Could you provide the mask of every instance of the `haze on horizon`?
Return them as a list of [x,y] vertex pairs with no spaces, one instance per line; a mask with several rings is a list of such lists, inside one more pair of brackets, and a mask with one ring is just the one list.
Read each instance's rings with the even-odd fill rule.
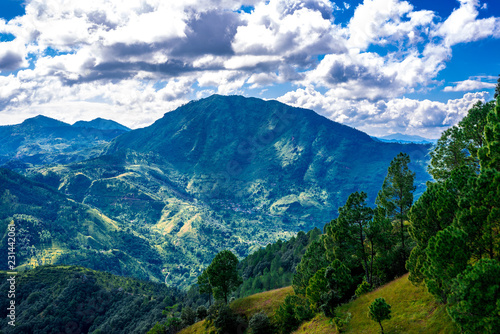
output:
[[499,69],[500,35],[500,2],[492,0],[366,0],[342,1],[308,0],[177,1],[145,0],[116,1],[6,0],[0,15],[0,125],[13,124],[40,114],[70,123],[100,117],[113,120],[132,128],[147,126],[169,111],[193,99],[199,99],[214,94],[250,96],[277,100],[295,106],[311,109],[331,119],[377,136],[399,132],[436,139],[443,130],[457,123],[477,100],[488,101],[492,99]]

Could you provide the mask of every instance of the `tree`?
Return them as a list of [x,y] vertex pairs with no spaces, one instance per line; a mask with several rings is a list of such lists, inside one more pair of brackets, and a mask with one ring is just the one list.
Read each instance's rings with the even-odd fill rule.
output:
[[382,324],[382,321],[387,319],[387,320],[391,318],[391,305],[387,304],[384,298],[378,298],[374,300],[374,301],[369,307],[369,311],[368,313],[370,318],[375,321],[379,323],[381,329],[381,333],[383,334],[384,332]]
[[365,273],[366,280],[371,284],[372,272],[372,266],[369,257],[366,243],[367,235],[367,230],[373,217],[373,211],[366,203],[366,193],[362,192],[355,192],[349,196],[344,206],[339,209],[339,214],[338,218],[332,221],[329,225],[325,227],[330,242],[324,245],[332,247],[333,253],[333,258],[341,261],[351,268],[361,265]]
[[487,123],[487,118],[494,106],[494,102],[483,103],[479,100],[468,112],[468,114],[456,125],[444,131],[437,143],[436,147],[431,153],[431,161],[428,170],[435,180],[439,182],[445,181],[451,174],[452,171],[459,167],[466,166],[474,171],[479,171],[479,166],[478,153],[484,145],[485,137],[484,130]]
[[469,333],[497,333],[500,326],[500,262],[496,260],[486,259],[482,259],[474,265],[470,265],[467,269],[454,280],[450,297],[450,305],[447,311],[453,320],[461,328],[462,332]]
[[251,318],[249,322],[249,330],[250,328],[252,334],[265,334],[272,333],[273,331],[271,323],[268,316],[264,313],[263,312],[259,312],[259,313],[254,314]]
[[413,203],[413,193],[416,188],[414,185],[415,173],[410,170],[408,166],[410,162],[410,156],[404,153],[399,153],[391,162],[385,179],[382,188],[379,192],[376,201],[377,206],[381,208],[387,217],[394,221],[399,222],[399,230],[401,241],[401,253],[403,264],[406,262],[407,253],[405,243],[405,228],[404,223],[407,218],[408,213]]
[[213,293],[212,287],[210,283],[208,274],[207,270],[206,270],[202,272],[202,273],[197,279],[197,283],[199,287],[199,290],[200,294],[204,294],[204,293],[208,294],[209,302],[209,307],[211,304],[211,297]]
[[320,307],[322,299],[321,296],[328,292],[328,283],[325,277],[326,268],[322,268],[316,272],[314,276],[309,280],[309,284],[306,290],[306,295],[309,300],[314,308]]
[[296,294],[301,295],[306,295],[306,289],[309,283],[309,281],[315,274],[319,270],[326,267],[329,263],[326,257],[326,253],[325,249],[323,245],[323,239],[321,238],[318,240],[314,240],[307,249],[305,253],[302,257],[300,262],[293,277],[293,288]]
[[453,279],[466,268],[470,256],[470,252],[467,243],[468,236],[464,231],[454,226],[448,226],[447,228],[439,232],[429,240],[428,246],[426,250],[427,256],[426,267],[424,271],[426,278],[426,284],[430,292],[442,302],[446,303],[448,294],[450,293],[452,279]]
[[181,312],[181,317],[180,317],[183,323],[184,327],[190,326],[191,325],[195,323],[196,319],[196,314],[194,310],[191,307],[187,306],[188,307],[184,307]]
[[206,270],[209,282],[213,290],[215,298],[224,300],[227,305],[229,294],[235,290],[238,286],[242,284],[242,279],[238,274],[237,268],[238,264],[238,259],[230,250],[223,250],[216,255],[212,262]]
[[349,296],[348,293],[352,286],[353,280],[350,271],[340,260],[336,259],[326,270],[324,275],[326,279],[328,291],[327,293],[322,295],[322,303],[321,308],[326,317],[333,317],[335,314],[335,309],[341,302],[346,300]]
[[424,277],[423,269],[427,266],[427,255],[426,250],[429,240],[433,237],[440,231],[451,225],[454,221],[459,209],[458,202],[468,190],[468,184],[469,180],[475,177],[475,173],[465,166],[463,166],[452,171],[451,176],[443,182],[428,182],[426,190],[412,207],[408,215],[409,225],[408,232],[416,244],[412,250],[409,258],[406,264],[406,267],[410,273],[409,280],[416,285],[424,281]]
[[296,329],[302,322],[311,319],[314,315],[310,308],[308,300],[300,297],[296,295],[288,295],[285,299],[283,303],[279,306],[275,313],[275,319],[278,330],[280,333],[285,334],[289,333]]

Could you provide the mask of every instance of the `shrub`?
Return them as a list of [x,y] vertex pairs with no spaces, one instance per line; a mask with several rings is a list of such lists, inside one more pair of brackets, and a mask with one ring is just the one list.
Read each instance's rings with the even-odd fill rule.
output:
[[196,311],[196,317],[200,320],[202,320],[206,318],[208,314],[207,308],[204,306],[202,305],[198,307]]
[[181,312],[181,319],[185,327],[189,326],[195,323],[196,319],[196,314],[192,308],[188,306],[189,307],[184,307]]
[[264,313],[260,312],[253,315],[249,322],[249,327],[251,331],[251,333],[256,334],[268,334],[273,332],[273,330],[268,316]]
[[289,333],[294,330],[304,321],[310,320],[314,315],[314,314],[310,308],[309,303],[307,299],[301,298],[295,295],[290,295],[285,298],[285,300],[279,307],[276,312],[275,316],[275,320],[280,333]]
[[356,296],[359,297],[364,294],[371,291],[372,289],[371,285],[368,282],[364,281],[357,287],[357,288],[355,292]]
[[383,327],[381,322],[384,320],[392,318],[391,317],[391,305],[387,304],[384,298],[378,298],[374,300],[374,301],[369,307],[369,311],[368,313],[370,318],[375,321],[379,323],[381,329],[381,333],[383,334],[384,332]]

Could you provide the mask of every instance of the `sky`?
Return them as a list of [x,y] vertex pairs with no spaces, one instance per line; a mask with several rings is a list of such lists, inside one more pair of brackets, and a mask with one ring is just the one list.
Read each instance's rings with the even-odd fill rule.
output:
[[168,112],[188,102],[215,94],[247,96],[277,100],[290,105],[311,109],[332,120],[351,126],[375,136],[381,136],[397,132],[437,139],[443,130],[456,124],[473,104],[492,100],[500,68],[500,0],[352,0],[338,1],[316,0],[179,0],[175,1],[153,0],[0,0],[0,125],[21,123],[24,119],[41,114],[70,123],[100,117],[114,120],[132,128],[148,126]]

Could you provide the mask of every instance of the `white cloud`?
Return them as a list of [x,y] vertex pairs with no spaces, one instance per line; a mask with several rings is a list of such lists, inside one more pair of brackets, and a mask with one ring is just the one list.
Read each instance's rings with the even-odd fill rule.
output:
[[483,82],[475,80],[469,80],[471,79],[463,81],[457,82],[456,81],[455,86],[446,86],[443,90],[443,91],[448,92],[458,92],[471,91],[483,89],[488,89],[495,88],[496,84],[494,83]]
[[447,45],[450,46],[460,43],[470,42],[480,40],[492,36],[497,38],[500,37],[500,18],[493,17],[482,19],[477,19],[479,13],[477,9],[480,4],[479,0],[460,0],[460,7],[454,10],[446,20],[442,23],[434,34],[436,36],[440,36],[444,38]]
[[[451,103],[412,100],[400,98],[407,93],[414,93],[437,84],[435,80],[451,58],[453,45],[491,37],[500,37],[499,18],[478,18],[479,0],[460,0],[460,7],[442,21],[433,11],[415,10],[410,1],[392,0],[366,0],[354,10],[354,14],[346,26],[337,21],[336,13],[347,13],[350,5],[340,2],[341,8],[326,0],[203,0],[168,1],[160,0],[98,0],[76,1],[50,0],[27,0],[26,14],[9,21],[0,20],[0,33],[15,35],[14,41],[0,43],[0,104],[1,122],[25,118],[37,111],[66,120],[86,119],[85,114],[111,113],[116,120],[132,127],[147,125],[167,111],[192,99],[216,92],[220,94],[260,94],[267,89],[268,98],[274,88],[297,86],[279,99],[320,111],[335,120],[363,127],[366,122],[374,129],[391,127],[421,131],[437,131],[456,119]],[[483,82],[492,79],[471,78],[465,81],[446,86],[443,91],[468,91],[489,88],[494,84]],[[455,109],[461,111],[468,102],[465,96]],[[250,13],[239,11],[241,5],[254,6]]]
[[488,92],[466,93],[459,99],[449,100],[445,103],[427,100],[419,100],[404,98],[397,98],[385,100],[380,100],[374,103],[367,100],[355,100],[339,98],[329,92],[322,94],[312,88],[308,87],[287,93],[279,98],[279,101],[299,107],[312,109],[334,121],[346,124],[373,135],[380,136],[391,132],[399,132],[419,135],[430,138],[437,138],[443,130],[458,123],[467,113],[470,108],[479,100],[485,102],[489,96]]

